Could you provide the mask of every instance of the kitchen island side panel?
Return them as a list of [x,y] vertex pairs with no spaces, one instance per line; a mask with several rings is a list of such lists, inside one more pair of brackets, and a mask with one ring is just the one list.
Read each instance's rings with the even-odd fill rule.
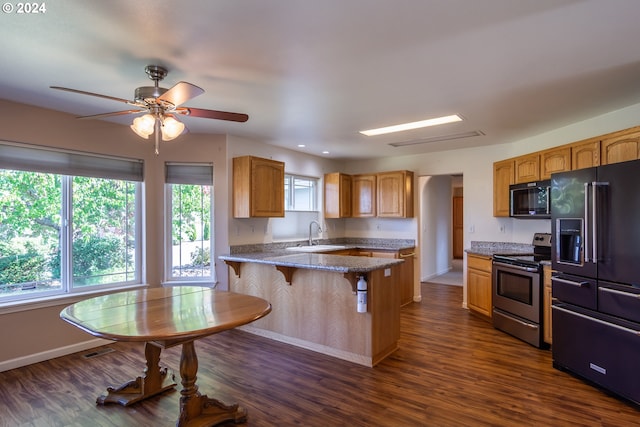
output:
[[274,266],[248,262],[241,265],[240,278],[230,269],[230,290],[264,298],[272,304],[273,309],[270,315],[254,322],[245,330],[368,366],[372,366],[397,349],[400,328],[399,311],[400,290],[397,285],[398,267],[376,270],[366,273],[368,284],[368,304],[366,313],[357,313],[356,297],[350,283],[341,273],[308,269],[296,269],[290,285]]

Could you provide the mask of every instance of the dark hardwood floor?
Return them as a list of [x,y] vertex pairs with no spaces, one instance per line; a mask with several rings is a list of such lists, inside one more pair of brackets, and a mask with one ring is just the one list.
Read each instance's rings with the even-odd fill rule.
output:
[[[461,309],[462,287],[423,283],[423,301],[402,308],[401,349],[374,368],[368,368],[235,330],[222,333],[196,342],[200,368],[198,374],[199,391],[228,403],[239,402],[249,410],[247,426],[596,426],[621,426],[640,425],[640,410],[552,367],[550,351],[538,349],[496,330],[486,321]],[[177,418],[180,392],[172,391],[129,407],[95,405],[95,399],[107,385],[117,385],[138,375],[144,367],[142,344],[116,343],[107,347],[116,350],[87,360],[79,353],[0,373],[0,426],[173,426]],[[179,347],[163,351],[162,362],[176,370],[179,363]]]

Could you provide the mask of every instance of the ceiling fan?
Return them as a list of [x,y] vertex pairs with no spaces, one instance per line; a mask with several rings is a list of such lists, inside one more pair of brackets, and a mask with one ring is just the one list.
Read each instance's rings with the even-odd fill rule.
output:
[[204,109],[182,106],[183,103],[203,93],[203,89],[190,83],[181,81],[168,89],[159,86],[159,82],[165,78],[168,73],[167,69],[158,65],[149,65],[145,67],[146,74],[154,82],[154,86],[144,86],[136,88],[133,101],[116,97],[74,89],[56,86],[49,86],[53,89],[60,90],[103,98],[121,102],[137,108],[121,111],[77,117],[83,119],[96,119],[121,115],[147,113],[134,119],[131,128],[137,134],[146,139],[155,131],[155,153],[159,154],[159,144],[160,136],[166,141],[174,139],[184,131],[184,124],[175,119],[175,115],[179,115],[238,122],[245,122],[249,119],[247,114]]

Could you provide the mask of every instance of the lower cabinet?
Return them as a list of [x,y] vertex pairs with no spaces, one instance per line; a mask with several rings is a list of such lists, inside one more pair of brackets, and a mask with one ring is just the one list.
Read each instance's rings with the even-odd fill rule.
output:
[[[400,305],[402,306],[413,302],[413,281],[414,259],[416,255],[416,248],[408,248],[397,251],[392,250],[386,251],[375,250],[355,249],[351,250],[350,255],[359,256],[367,256],[377,258],[397,258],[402,259],[405,261],[398,266],[398,283],[400,287]],[[334,251],[332,254],[337,255]]]
[[469,309],[490,319],[492,315],[492,258],[487,256],[483,256],[471,254],[467,254],[467,305]]

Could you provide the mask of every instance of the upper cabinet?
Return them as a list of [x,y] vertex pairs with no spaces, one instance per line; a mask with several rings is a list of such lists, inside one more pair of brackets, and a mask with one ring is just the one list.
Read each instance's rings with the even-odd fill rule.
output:
[[634,131],[636,132],[625,132],[625,131],[612,134],[608,137],[601,140],[601,163],[602,165],[639,159],[640,150],[640,131]]
[[581,169],[598,166],[600,165],[600,148],[601,144],[599,138],[594,138],[570,144],[571,154],[571,160],[572,170]]
[[640,126],[616,132],[591,138],[554,148],[500,161],[494,163],[493,179],[494,205],[494,217],[500,217],[509,216],[510,211],[509,204],[510,200],[509,185],[532,182],[550,179],[551,174],[565,171],[581,169],[602,165],[640,159]]
[[284,162],[250,156],[233,158],[233,214],[235,218],[266,217],[284,217]]
[[552,173],[562,172],[571,170],[571,148],[567,146],[546,150],[540,153],[540,180],[549,180]]
[[340,173],[330,173],[324,175],[324,210],[325,218],[337,218],[352,217],[352,176]]
[[390,172],[378,173],[376,182],[377,190],[377,217],[389,217],[404,218],[413,217],[413,172],[407,171]]
[[513,159],[508,159],[494,163],[493,180],[493,211],[495,217],[508,217],[510,214],[510,191],[509,186],[514,183],[514,165],[515,163]]
[[348,175],[340,173],[329,173],[324,176],[324,210],[326,218],[337,218],[352,217],[356,218],[379,217],[387,217],[404,218],[413,217],[414,213],[413,198],[413,171],[395,171],[372,174]]
[[515,158],[515,183],[526,183],[536,181],[540,179],[540,158],[539,154],[532,154],[530,155],[522,156]]
[[363,174],[361,175],[352,175],[352,217],[376,217],[376,174]]

